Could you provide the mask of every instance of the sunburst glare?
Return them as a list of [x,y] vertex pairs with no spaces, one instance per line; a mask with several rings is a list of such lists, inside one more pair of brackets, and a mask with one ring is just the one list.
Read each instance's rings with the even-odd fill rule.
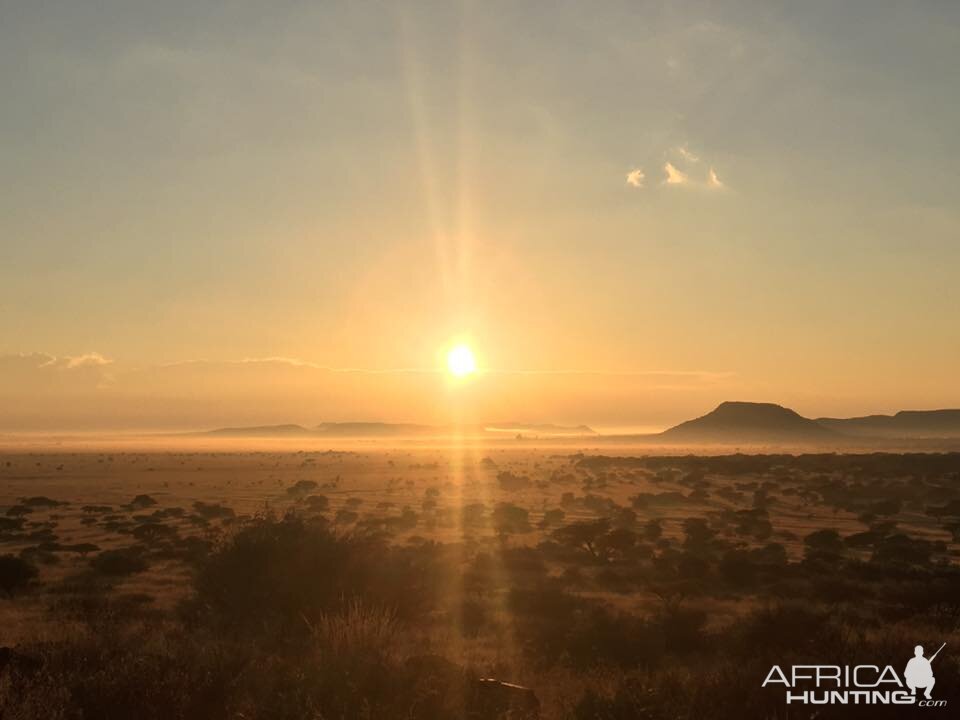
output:
[[447,354],[447,367],[449,372],[455,377],[462,378],[475,373],[477,368],[474,354],[470,347],[464,344],[458,344],[449,350]]

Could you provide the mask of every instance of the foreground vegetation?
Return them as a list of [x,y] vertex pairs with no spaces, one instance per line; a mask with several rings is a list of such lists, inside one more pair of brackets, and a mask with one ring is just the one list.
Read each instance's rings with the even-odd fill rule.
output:
[[[410,532],[425,525],[440,493],[427,493],[419,513],[401,511],[347,520],[309,487],[289,488],[296,498],[288,512],[239,519],[219,505],[194,508],[219,530],[185,537],[162,529],[170,511],[135,497],[141,516],[160,518],[128,528],[128,547],[88,551],[81,571],[68,574],[43,598],[56,629],[0,651],[0,718],[408,718],[415,719],[535,717],[536,709],[488,693],[478,679],[492,677],[526,685],[538,695],[540,717],[607,720],[635,718],[848,718],[884,716],[876,706],[808,709],[784,705],[783,692],[760,687],[772,664],[891,664],[900,671],[916,645],[959,647],[960,575],[950,542],[905,532],[897,521],[919,511],[948,533],[956,521],[960,484],[954,456],[863,458],[575,458],[556,482],[584,488],[535,515],[517,503],[465,504],[459,511],[460,541],[438,542]],[[799,554],[784,544],[776,507],[799,493],[816,513],[853,513],[864,528],[856,533],[819,528],[798,539]],[[168,611],[123,588],[126,580],[163,561],[190,567],[189,591]],[[0,558],[0,586],[9,603],[24,602],[37,592],[37,570],[48,557],[82,550],[48,546]],[[628,507],[609,498],[607,485],[638,473],[687,490],[635,493]],[[937,698],[958,696],[960,665],[949,651],[937,659]],[[707,503],[708,508],[671,525],[660,516],[677,504]],[[515,489],[531,478],[497,469],[497,482]],[[743,505],[709,503],[735,492]]]

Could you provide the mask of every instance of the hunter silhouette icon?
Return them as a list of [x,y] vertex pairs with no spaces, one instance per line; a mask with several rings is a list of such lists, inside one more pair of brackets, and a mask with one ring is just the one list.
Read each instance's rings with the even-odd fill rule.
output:
[[907,685],[915,695],[918,688],[925,690],[924,695],[926,699],[931,699],[931,691],[935,684],[935,680],[932,670],[931,663],[943,648],[945,645],[945,641],[938,650],[928,660],[923,656],[924,648],[919,645],[915,647],[915,656],[909,660],[904,673]]

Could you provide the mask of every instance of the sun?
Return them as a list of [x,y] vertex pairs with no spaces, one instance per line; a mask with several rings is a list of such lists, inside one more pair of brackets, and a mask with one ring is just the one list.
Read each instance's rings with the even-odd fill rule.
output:
[[473,374],[476,370],[476,361],[473,352],[467,345],[459,344],[450,349],[447,355],[447,366],[450,373],[454,376],[460,378]]

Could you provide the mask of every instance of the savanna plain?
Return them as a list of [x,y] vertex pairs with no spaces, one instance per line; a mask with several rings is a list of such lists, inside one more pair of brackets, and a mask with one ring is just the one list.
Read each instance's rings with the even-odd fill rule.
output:
[[[344,442],[331,447],[279,442],[208,445],[185,440],[177,445],[7,446],[0,458],[0,718],[484,719],[799,718],[903,716],[903,708],[784,706],[782,689],[760,687],[772,664],[865,663],[902,667],[914,645],[958,647],[960,640],[960,453],[659,454],[649,448],[598,446],[574,442]],[[949,652],[937,660],[937,696],[952,696],[960,685],[960,666]]]

